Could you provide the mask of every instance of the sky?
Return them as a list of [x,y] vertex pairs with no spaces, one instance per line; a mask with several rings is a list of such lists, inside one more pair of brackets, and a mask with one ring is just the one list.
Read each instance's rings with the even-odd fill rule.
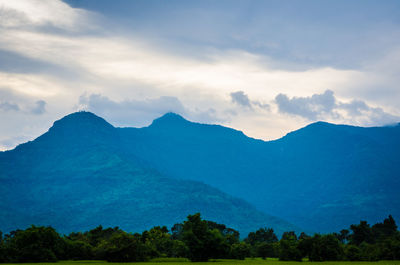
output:
[[82,110],[91,111],[118,127],[141,127],[150,125],[152,120],[168,112],[176,112],[191,121],[212,124],[219,124],[243,131],[248,136],[271,141],[315,121],[362,126],[381,126],[400,123],[400,1],[381,0],[371,1],[339,0],[335,1],[205,0],[200,1],[172,0],[113,0],[0,0],[0,150],[8,150],[47,131],[54,121],[70,113]]

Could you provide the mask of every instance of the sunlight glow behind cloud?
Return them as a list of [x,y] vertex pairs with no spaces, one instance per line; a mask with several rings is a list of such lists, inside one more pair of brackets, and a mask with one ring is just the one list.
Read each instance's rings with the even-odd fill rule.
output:
[[[113,30],[114,25],[106,17],[87,10],[72,7],[61,1],[10,1],[0,0],[0,51],[26,58],[26,64],[31,64],[32,71],[16,67],[12,72],[3,67],[7,62],[0,62],[0,93],[1,97],[0,120],[9,127],[14,125],[14,130],[3,130],[0,135],[0,149],[13,147],[17,142],[10,141],[17,131],[32,138],[37,136],[36,132],[44,132],[50,121],[83,107],[96,112],[117,125],[144,126],[162,112],[165,108],[151,108],[149,102],[168,102],[162,99],[175,99],[181,106],[175,110],[190,120],[212,123],[218,122],[243,131],[254,138],[274,139],[319,118],[331,122],[361,125],[382,125],[383,121],[395,121],[400,115],[400,111],[396,103],[400,96],[397,85],[400,81],[398,65],[399,52],[391,51],[396,56],[387,56],[363,68],[355,69],[342,69],[331,66],[305,66],[301,64],[282,62],[271,56],[250,51],[244,48],[226,49],[204,46],[201,56],[173,49],[139,33]],[[322,94],[326,91],[331,91],[339,105],[335,105],[336,112],[326,111],[323,105],[311,111],[312,115],[297,115],[281,108],[284,100],[292,109],[294,102],[302,104],[309,99]],[[33,106],[41,101],[36,117],[27,120],[28,112],[15,114],[7,106]],[[248,97],[250,108],[232,102],[232,94],[239,91]],[[387,92],[378,94],[384,85]],[[24,121],[31,124],[22,128]],[[39,125],[39,119],[48,121]],[[142,105],[143,111],[137,110]],[[387,119],[379,120],[384,115]],[[306,105],[299,108],[305,110]]]

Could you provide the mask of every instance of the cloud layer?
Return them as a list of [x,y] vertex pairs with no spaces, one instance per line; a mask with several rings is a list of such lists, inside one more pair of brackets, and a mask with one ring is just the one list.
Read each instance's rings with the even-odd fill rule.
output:
[[296,97],[290,98],[284,94],[280,94],[275,97],[275,101],[278,107],[279,112],[300,116],[305,118],[311,121],[324,120],[340,121],[341,122],[367,126],[385,125],[400,122],[400,117],[385,112],[382,108],[369,106],[368,104],[361,100],[353,100],[348,103],[342,102],[336,99],[332,90],[327,90],[321,94],[314,94],[308,97]]
[[8,112],[6,111],[19,111],[19,106],[17,104],[8,102],[1,102],[0,105],[0,110]]
[[234,92],[230,93],[230,94],[232,101],[233,102],[241,106],[242,106],[250,108],[252,107],[251,104],[251,103],[247,95],[242,91],[236,91],[238,92]]
[[163,96],[158,98],[154,98],[138,100],[132,99],[129,100],[115,101],[105,96],[98,94],[90,94],[92,95],[82,94],[79,100],[79,109],[93,112],[112,121],[115,126],[134,126],[141,127],[149,125],[150,122],[166,113],[171,112],[179,114],[190,120],[206,123],[213,123],[222,121],[216,116],[215,110],[212,108],[204,111],[192,110],[185,107],[178,98],[174,97]]
[[[262,11],[252,10],[250,14],[245,14],[243,4],[233,4],[226,8],[221,4],[193,6],[188,2],[172,2],[171,7],[156,6],[151,8],[145,4],[132,4],[135,9],[128,12],[139,12],[142,16],[128,16],[119,18],[131,4],[115,1],[115,8],[121,8],[115,15],[102,11],[73,7],[59,0],[26,0],[14,1],[0,0],[0,120],[2,127],[0,133],[0,150],[11,148],[21,141],[31,139],[46,131],[53,121],[71,112],[83,109],[90,110],[104,117],[117,126],[146,126],[154,119],[169,111],[176,112],[193,121],[209,123],[218,123],[241,130],[251,136],[264,139],[274,139],[316,120],[367,126],[381,125],[398,121],[400,114],[399,64],[400,52],[399,29],[391,24],[374,31],[363,31],[366,39],[377,39],[371,47],[364,47],[369,53],[355,64],[333,59],[352,52],[343,49],[337,51],[327,44],[315,45],[315,41],[322,33],[329,39],[342,39],[343,35],[328,36],[325,31],[334,32],[338,25],[313,29],[313,43],[306,43],[289,27],[296,27],[296,32],[308,33],[315,21],[302,20],[298,17],[283,19],[277,14],[275,18],[280,27],[273,31],[274,22],[265,19]],[[247,18],[254,17],[253,21],[246,21],[255,32],[234,27],[243,23],[234,19],[240,14]],[[287,44],[280,34],[280,29],[298,48]],[[267,13],[271,8],[261,2],[256,4]],[[355,51],[361,43],[345,42]],[[107,2],[98,1],[98,6],[108,6]],[[377,7],[382,14],[389,11]],[[159,20],[154,20],[154,14],[159,14]],[[343,32],[348,32],[349,27],[342,27]],[[327,50],[315,50],[314,45]]]
[[230,93],[230,95],[232,102],[240,106],[253,110],[254,107],[257,107],[265,110],[268,111],[270,110],[270,105],[266,103],[261,103],[260,101],[254,100],[250,100],[247,94],[246,94],[242,91],[238,91]]

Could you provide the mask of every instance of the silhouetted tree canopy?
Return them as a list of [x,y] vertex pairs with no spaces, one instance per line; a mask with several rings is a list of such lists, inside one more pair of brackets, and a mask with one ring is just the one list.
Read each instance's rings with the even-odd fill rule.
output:
[[157,226],[140,233],[128,233],[116,227],[112,228],[104,228],[100,226],[85,232],[76,232],[61,236],[52,227],[32,226],[24,230],[16,230],[4,235],[0,231],[0,262],[47,262],[61,260],[104,260],[112,262],[127,262],[146,261],[152,258],[161,257],[184,257],[194,261],[205,261],[218,258],[225,259],[244,259],[248,257],[260,257],[264,259],[274,257],[287,261],[300,261],[304,258],[314,261],[335,261],[339,260],[360,261],[395,260],[400,259],[400,233],[393,217],[389,216],[381,222],[371,226],[365,221],[350,226],[350,229],[343,229],[338,233],[308,235],[302,232],[299,236],[293,231],[284,232],[279,242],[272,228],[262,228],[250,233],[244,240],[240,239],[239,232],[225,225],[202,219],[198,213],[193,215],[189,215],[185,221],[174,225],[170,231],[164,226]]

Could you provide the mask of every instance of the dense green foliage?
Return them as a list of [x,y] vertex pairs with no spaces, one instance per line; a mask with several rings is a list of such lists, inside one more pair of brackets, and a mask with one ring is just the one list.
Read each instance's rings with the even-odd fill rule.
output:
[[[213,259],[232,259],[243,260],[247,257],[257,257],[264,258],[277,257],[282,261],[301,261],[306,258],[311,261],[338,261],[342,260],[355,261],[400,260],[400,233],[394,220],[391,215],[383,221],[372,226],[363,221],[356,225],[351,225],[349,234],[344,232],[309,236],[302,232],[299,237],[293,231],[285,232],[279,241],[272,228],[262,228],[249,234],[244,240],[240,240],[238,231],[221,224],[205,220],[198,214],[189,215],[185,221],[174,225],[170,231],[165,227],[158,226],[142,233],[128,233],[116,227],[105,229],[101,226],[86,232],[79,232],[61,236],[52,227],[44,227],[32,226],[24,230],[13,231],[3,237],[0,232],[0,262],[48,262],[60,260],[105,260],[111,262],[131,262],[146,261],[156,258],[187,258],[192,261],[203,262]],[[345,234],[345,238],[340,237]]]
[[[220,259],[216,260],[213,264],[228,265],[291,265],[296,264],[296,262],[290,261],[280,261],[276,259],[270,258],[267,260],[263,260],[259,258],[247,258],[244,260]],[[400,261],[372,261],[368,262],[364,261],[345,261],[323,262],[318,262],[304,261],[300,264],[305,265],[398,265]],[[126,265],[136,265],[140,264],[147,265],[188,265],[193,263],[184,258],[157,258],[146,262],[138,263],[137,262],[123,263]],[[37,263],[34,265],[112,265],[118,263],[110,263],[105,261],[93,260],[85,260],[73,261],[70,260],[66,261],[51,262],[41,263]],[[205,265],[211,263],[203,262],[197,262],[196,264],[200,265],[204,264]],[[22,264],[20,263],[8,263],[11,264]]]

